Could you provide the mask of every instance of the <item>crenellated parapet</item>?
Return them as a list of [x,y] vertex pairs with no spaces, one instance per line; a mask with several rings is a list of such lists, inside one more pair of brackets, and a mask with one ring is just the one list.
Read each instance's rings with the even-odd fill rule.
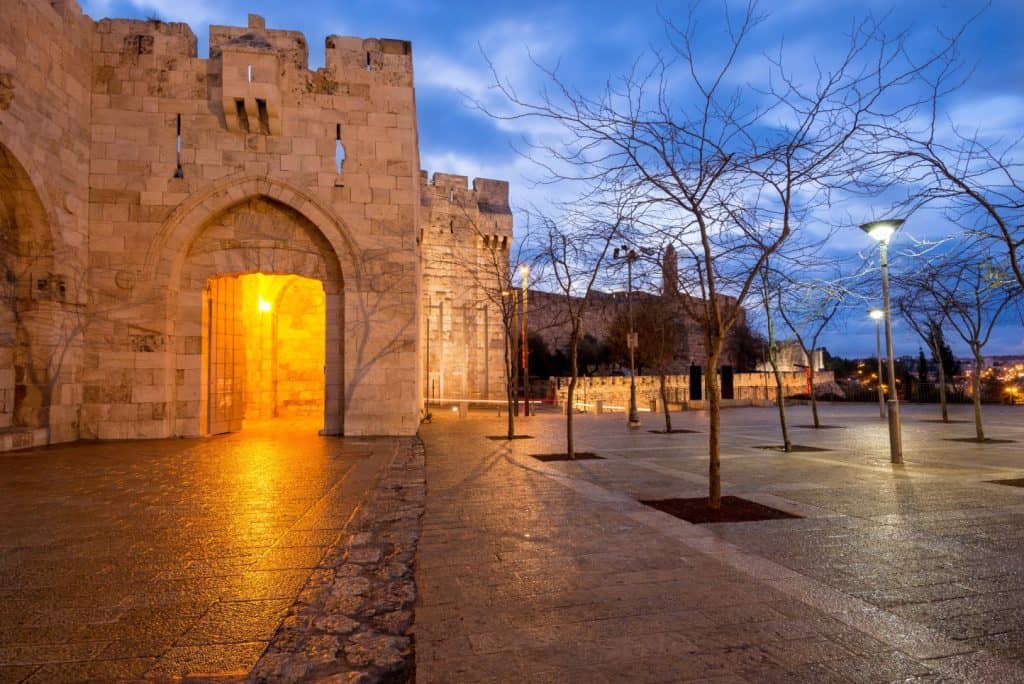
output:
[[507,181],[479,178],[473,179],[471,184],[467,176],[436,172],[431,176],[426,170],[420,170],[420,188],[422,229],[434,235],[449,235],[460,241],[473,243],[480,247],[508,249],[512,236],[512,216],[509,204],[509,185]]
[[[202,359],[211,330],[202,323],[211,281],[258,273],[319,279],[326,299],[324,343],[338,354],[324,361],[324,430],[349,434],[414,434],[428,384],[447,396],[500,397],[503,339],[493,297],[506,276],[512,225],[507,182],[420,172],[412,51],[409,41],[328,35],[323,68],[309,69],[309,43],[301,32],[271,28],[256,14],[239,26],[210,26],[208,55],[199,56],[196,35],[186,23],[131,19],[91,19],[71,0],[3,0],[0,25],[0,177],[19,180],[0,188],[0,240],[16,229],[18,244],[53,245],[43,261],[27,253],[14,258],[33,259],[17,316],[39,329],[7,336],[13,318],[0,316],[0,451],[6,427],[33,427],[24,446],[52,440],[200,435],[209,429],[211,384]],[[59,357],[67,360],[59,375],[29,386],[28,363]],[[55,352],[53,330],[66,330],[65,314],[90,323],[65,351]]]

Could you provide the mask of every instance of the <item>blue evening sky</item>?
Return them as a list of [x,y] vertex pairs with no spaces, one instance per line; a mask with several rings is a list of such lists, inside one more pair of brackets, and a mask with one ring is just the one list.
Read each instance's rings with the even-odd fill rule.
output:
[[[198,36],[200,57],[206,55],[209,23],[245,26],[247,12],[264,15],[269,27],[304,31],[309,44],[311,69],[323,65],[322,43],[328,34],[409,39],[413,44],[422,168],[512,181],[513,203],[544,202],[528,181],[537,171],[511,148],[519,140],[538,140],[553,133],[536,123],[498,123],[467,106],[467,96],[500,107],[480,51],[486,51],[500,72],[524,94],[535,94],[543,80],[530,63],[530,55],[547,66],[557,63],[564,78],[582,91],[597,92],[608,78],[623,73],[649,45],[663,45],[662,15],[678,18],[687,6],[682,2],[531,0],[486,2],[454,0],[301,1],[261,0],[79,0],[89,16],[149,18],[188,22]],[[936,29],[951,30],[987,5],[976,0],[767,0],[760,7],[771,15],[758,29],[740,72],[756,83],[764,69],[757,54],[784,41],[791,65],[833,58],[851,21],[869,11],[879,17],[885,15],[892,31],[910,29],[912,43],[932,41]],[[968,31],[962,43],[963,56],[976,69],[969,84],[949,98],[947,114],[954,121],[1018,137],[1024,133],[1024,0],[994,0]],[[832,353],[847,356],[869,356],[874,350],[873,323],[853,316],[823,342]],[[1002,323],[987,352],[1024,355],[1021,319],[1016,315]],[[941,233],[940,214],[923,212],[911,218],[904,230],[919,237]],[[839,254],[867,250],[867,238],[856,230],[844,231],[833,246]],[[919,342],[897,321],[897,354],[916,354]],[[871,212],[868,205],[854,203],[842,210],[847,217]],[[958,353],[967,354],[964,345],[953,345]]]

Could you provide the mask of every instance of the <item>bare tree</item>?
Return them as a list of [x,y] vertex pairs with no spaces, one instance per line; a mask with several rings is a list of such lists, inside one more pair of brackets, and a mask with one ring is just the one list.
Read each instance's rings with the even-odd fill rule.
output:
[[655,244],[671,243],[688,263],[680,283],[689,295],[695,320],[702,321],[709,423],[709,508],[721,506],[720,455],[720,398],[717,369],[729,331],[743,317],[743,305],[765,261],[784,244],[837,185],[848,182],[864,159],[852,145],[866,120],[886,116],[882,96],[900,87],[929,65],[906,60],[903,36],[887,37],[879,24],[869,19],[852,27],[846,51],[830,71],[820,69],[809,79],[798,79],[784,68],[781,56],[765,65],[771,76],[767,92],[739,86],[735,72],[751,35],[763,18],[753,0],[734,18],[726,7],[722,17],[721,50],[708,53],[698,46],[698,11],[692,7],[681,27],[666,19],[667,54],[656,53],[638,61],[627,75],[609,83],[599,96],[584,95],[566,84],[556,71],[538,66],[550,85],[535,100],[522,96],[495,72],[495,84],[515,110],[510,114],[484,110],[501,119],[538,118],[562,129],[555,142],[530,144],[524,153],[539,164],[549,182],[585,183],[597,195],[612,185],[629,189],[643,217],[632,224]]
[[814,352],[823,333],[828,329],[842,309],[846,300],[846,292],[840,274],[835,273],[831,279],[802,282],[790,281],[776,292],[779,313],[787,327],[794,336],[808,364],[811,381],[810,398],[814,428],[821,428],[813,379],[814,370]]
[[934,309],[934,305],[938,302],[930,301],[922,293],[911,285],[901,295],[896,302],[896,308],[904,320],[929,348],[936,363],[938,391],[942,422],[950,422],[946,389],[945,363],[943,364],[941,323],[946,317],[946,312]]
[[936,56],[928,76],[922,71],[915,79],[929,94],[897,119],[873,120],[865,128],[874,151],[879,177],[890,185],[899,184],[908,189],[908,196],[902,204],[905,211],[911,212],[925,205],[936,206],[943,210],[952,224],[971,228],[976,235],[1002,245],[1011,276],[1024,289],[1024,140],[1018,131],[1001,131],[982,126],[976,121],[953,121],[943,113],[945,102],[969,80],[970,72],[958,55],[955,44],[972,23],[973,18],[948,40],[951,48]]
[[620,235],[624,220],[621,213],[608,222],[596,220],[592,214],[581,214],[568,214],[557,221],[549,217],[540,217],[546,231],[545,248],[541,258],[549,270],[550,280],[556,285],[569,322],[570,333],[568,346],[570,375],[565,408],[566,414],[566,453],[570,460],[576,457],[574,431],[575,391],[578,379],[579,343],[583,333],[584,314],[591,300],[590,295],[605,265],[611,243]]
[[793,449],[789,431],[786,412],[784,383],[779,365],[779,357],[777,340],[772,309],[772,302],[777,300],[778,278],[773,279],[768,261],[762,267],[761,271],[760,298],[765,314],[767,333],[767,345],[766,354],[767,360],[771,367],[775,381],[776,393],[776,399],[783,442],[783,450],[788,453]]
[[1013,277],[1001,270],[986,256],[983,244],[975,242],[931,259],[919,268],[912,278],[904,276],[914,284],[914,292],[928,299],[928,309],[944,318],[971,351],[974,361],[972,383],[976,437],[977,441],[985,441],[982,418],[981,395],[981,378],[984,368],[983,351],[997,323],[1020,295],[1020,288]]

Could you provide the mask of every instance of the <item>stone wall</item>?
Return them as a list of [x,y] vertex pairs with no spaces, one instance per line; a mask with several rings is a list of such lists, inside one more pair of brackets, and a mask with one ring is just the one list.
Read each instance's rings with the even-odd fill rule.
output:
[[423,286],[423,383],[429,400],[503,399],[505,383],[504,354],[505,343],[501,312],[501,294],[508,281],[509,249],[512,238],[512,220],[507,182],[475,178],[470,189],[467,177],[436,173],[431,180],[425,171],[421,178],[422,218]]
[[[570,338],[571,328],[563,294],[538,291],[530,291],[531,304],[528,324],[531,333],[542,337],[550,351],[567,349]],[[677,341],[674,357],[667,369],[674,372],[684,372],[691,364],[702,365],[706,362],[704,351],[703,332],[700,323],[691,316],[689,312],[700,308],[697,300],[692,300],[685,295],[677,294],[668,300],[676,302],[668,306],[677,327]],[[627,293],[592,291],[587,306],[584,310],[582,332],[603,341],[608,338],[610,328],[617,317],[627,315]],[[646,292],[634,292],[633,305],[637,311],[645,302],[659,299],[663,296]],[[731,365],[733,361],[728,343],[720,359],[722,364]],[[724,307],[735,307],[735,298],[720,296]],[[744,325],[746,321],[745,311],[741,310],[736,327]],[[684,306],[684,299],[689,300],[690,306]],[[640,346],[645,343],[641,337]]]
[[[594,411],[597,403],[601,401],[605,410],[621,410],[628,405],[630,390],[630,377],[579,377],[574,394],[574,403],[579,410]],[[775,402],[775,380],[772,373],[738,373],[734,376],[734,397],[736,401],[752,403]],[[636,376],[637,406],[647,408],[660,404],[660,389],[658,376]],[[665,376],[669,405],[689,403],[689,375],[672,375]],[[807,393],[807,377],[804,371],[782,373],[785,396],[789,397]],[[552,378],[550,382],[550,392],[559,406],[564,406],[567,400],[568,378]],[[825,390],[835,391],[837,387],[832,371],[815,372],[813,381],[816,393]]]
[[30,0],[5,0],[0,16],[0,279],[0,450],[76,438],[78,427],[77,410],[81,400],[82,308],[89,297],[83,280],[87,265],[89,138],[92,22],[84,17],[73,2],[38,2]]
[[250,14],[246,27],[210,26],[210,57],[198,57],[196,37],[186,24],[116,19],[91,20],[70,0],[7,0],[0,26],[0,251],[4,271],[0,325],[0,449],[73,439],[196,436],[205,432],[204,312],[210,279],[256,273],[305,276],[319,281],[325,297],[324,429],[327,433],[412,435],[418,428],[426,382],[424,333],[430,307],[445,300],[448,309],[430,334],[443,335],[446,385],[477,396],[492,395],[499,380],[493,353],[498,328],[488,311],[468,309],[481,301],[472,267],[497,244],[483,235],[501,236],[500,256],[512,234],[506,183],[439,176],[430,185],[420,177],[411,44],[400,40],[327,36],[324,68],[309,70],[306,38],[298,32],[266,28],[262,18]]

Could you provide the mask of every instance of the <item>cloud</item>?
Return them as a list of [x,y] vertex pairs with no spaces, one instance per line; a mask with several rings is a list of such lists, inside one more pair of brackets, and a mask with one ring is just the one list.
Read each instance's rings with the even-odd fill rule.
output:
[[[164,21],[185,22],[194,28],[218,21],[222,21],[236,12],[225,11],[230,9],[222,3],[209,2],[209,0],[127,0],[127,4],[140,13],[149,13]],[[88,15],[98,18],[108,16],[115,7],[114,0],[83,0],[83,9]]]
[[1006,134],[1019,135],[1021,123],[1024,119],[1024,96],[1011,93],[989,94],[959,102],[949,109],[949,118],[952,124],[967,133],[972,130],[977,130],[985,137],[996,137]]
[[509,119],[518,111],[495,84],[495,76],[511,89],[527,98],[534,99],[548,79],[538,66],[558,63],[559,57],[553,37],[558,36],[557,49],[568,51],[572,49],[574,32],[567,26],[555,26],[548,22],[541,26],[529,21],[503,19],[491,23],[472,35],[444,44],[474,46],[458,54],[449,50],[425,49],[416,57],[416,82],[418,88],[446,92],[460,100],[467,109],[489,119],[498,130],[523,136],[531,142],[538,142],[544,138],[564,131],[559,124],[534,117]]

